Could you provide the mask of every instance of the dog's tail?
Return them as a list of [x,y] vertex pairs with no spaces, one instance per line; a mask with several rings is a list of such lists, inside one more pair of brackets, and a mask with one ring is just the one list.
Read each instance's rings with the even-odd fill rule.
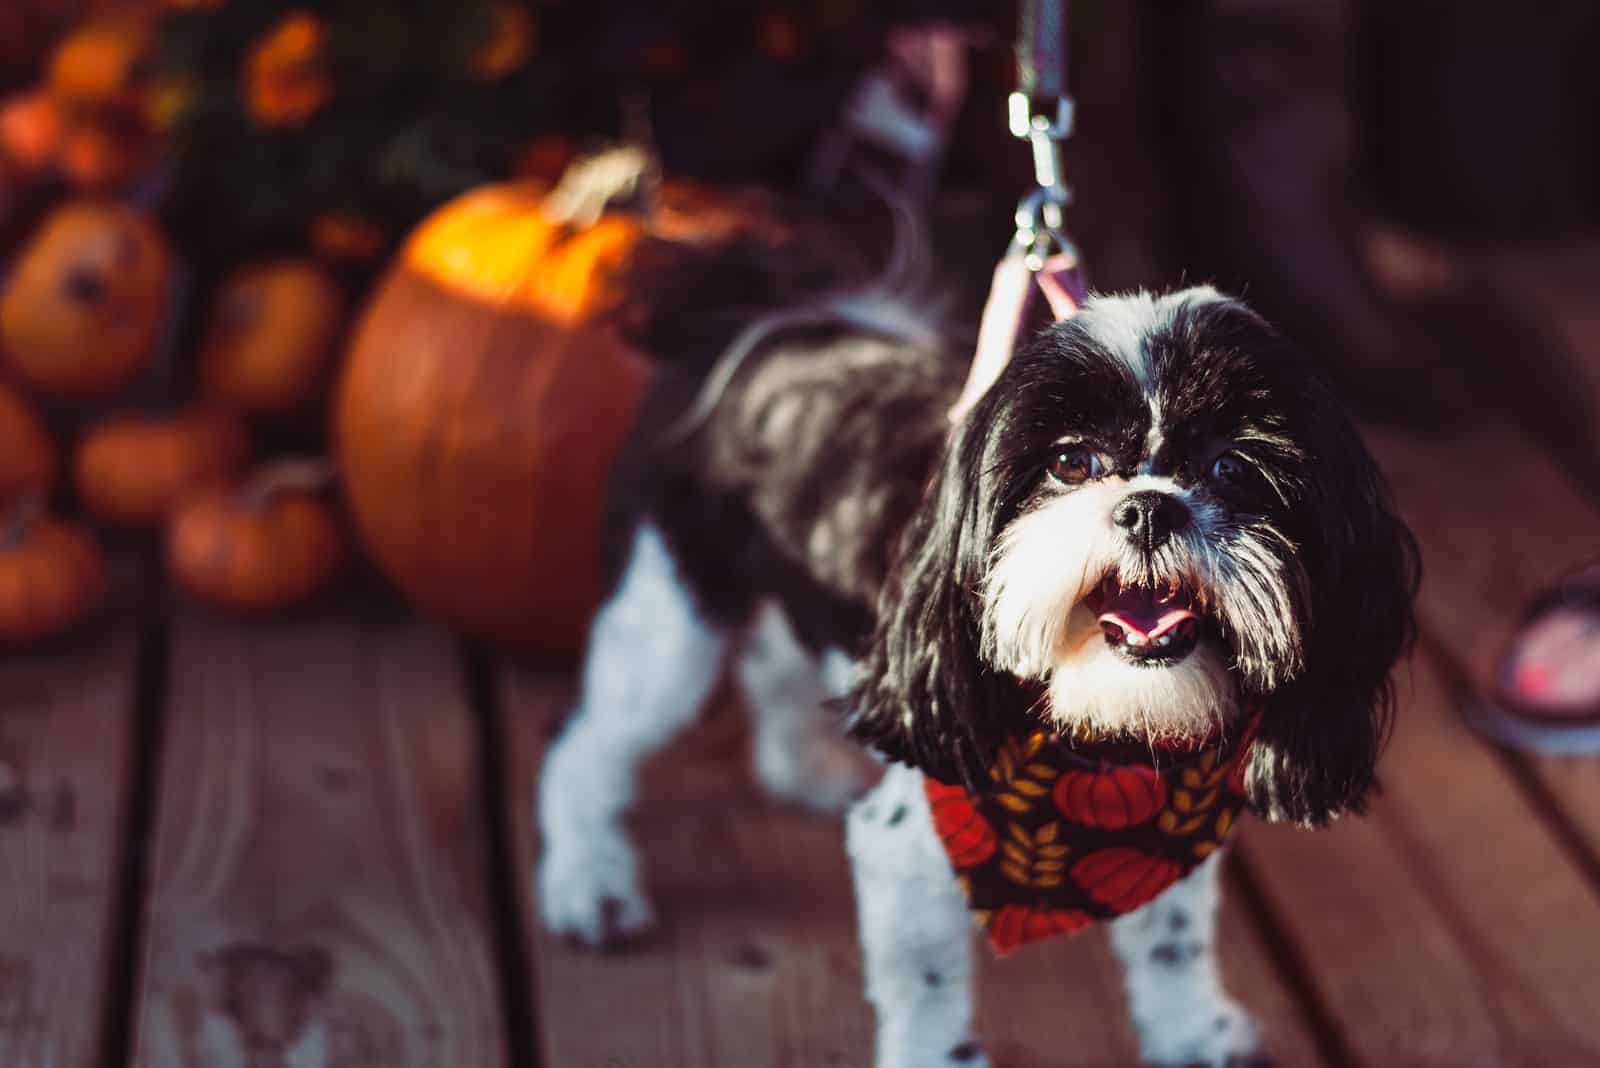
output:
[[838,327],[876,335],[898,342],[931,347],[941,339],[949,302],[931,293],[932,251],[925,216],[911,198],[875,177],[864,176],[867,186],[881,198],[891,213],[892,231],[889,256],[881,273],[868,284],[851,289],[825,292],[798,305],[764,314],[748,323],[719,355],[691,405],[663,434],[663,443],[681,442],[706,422],[750,356],[778,336],[793,330]]

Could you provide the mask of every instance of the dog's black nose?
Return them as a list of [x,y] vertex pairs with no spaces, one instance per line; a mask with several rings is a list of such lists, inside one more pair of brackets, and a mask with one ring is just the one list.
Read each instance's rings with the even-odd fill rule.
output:
[[1183,529],[1190,520],[1190,512],[1183,502],[1170,495],[1156,491],[1145,490],[1133,493],[1121,500],[1112,511],[1112,522],[1125,530],[1130,540],[1149,553],[1166,543],[1173,532]]

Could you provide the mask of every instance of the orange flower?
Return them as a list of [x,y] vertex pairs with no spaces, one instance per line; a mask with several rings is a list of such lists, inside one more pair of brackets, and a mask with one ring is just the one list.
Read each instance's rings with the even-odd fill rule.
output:
[[488,40],[476,49],[468,64],[473,75],[482,80],[491,81],[504,77],[522,66],[531,54],[534,34],[534,25],[531,12],[521,5],[502,1],[491,8],[493,26]]
[[265,126],[289,126],[301,124],[323,106],[331,94],[331,83],[318,66],[325,35],[324,25],[318,17],[306,11],[294,11],[286,15],[275,28],[253,46],[245,66],[245,93],[251,114]]
[[311,225],[310,240],[314,248],[331,259],[350,260],[368,260],[379,254],[387,243],[384,232],[374,224],[348,214],[333,212],[318,216]]

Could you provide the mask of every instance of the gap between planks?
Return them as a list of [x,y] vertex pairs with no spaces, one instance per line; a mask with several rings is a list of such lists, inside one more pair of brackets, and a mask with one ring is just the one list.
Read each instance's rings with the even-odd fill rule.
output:
[[[862,991],[853,900],[838,820],[777,809],[763,800],[744,772],[747,741],[741,707],[725,693],[713,703],[710,718],[677,742],[648,771],[633,827],[646,855],[646,876],[663,926],[639,947],[599,956],[564,945],[539,930],[530,880],[536,847],[532,800],[537,762],[573,695],[567,678],[512,668],[500,672],[500,707],[508,733],[510,827],[535,970],[544,1063],[674,1068],[857,1065],[870,1063],[872,1022]],[[1120,972],[1100,932],[1074,940],[1032,947],[1001,963],[980,950],[980,1018],[992,1055],[1009,1068],[1126,1064],[1136,1060],[1121,993]],[[1303,1065],[1324,1062],[1292,986],[1278,974],[1261,932],[1238,894],[1224,896],[1224,967],[1231,989],[1260,1016],[1282,1064]]]

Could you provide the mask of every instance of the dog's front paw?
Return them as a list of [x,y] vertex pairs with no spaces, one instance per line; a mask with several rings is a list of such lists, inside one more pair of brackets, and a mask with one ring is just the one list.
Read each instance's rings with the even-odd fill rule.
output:
[[1141,1053],[1146,1062],[1159,1068],[1271,1068],[1273,1061],[1262,1051],[1259,1027],[1246,1011],[1230,1002],[1211,1012],[1188,1019],[1167,1019],[1138,1022]]
[[548,931],[594,949],[617,947],[639,937],[654,926],[656,916],[640,885],[637,862],[630,847],[624,840],[605,844],[593,840],[580,844],[549,849],[539,866],[538,877],[541,916]]

